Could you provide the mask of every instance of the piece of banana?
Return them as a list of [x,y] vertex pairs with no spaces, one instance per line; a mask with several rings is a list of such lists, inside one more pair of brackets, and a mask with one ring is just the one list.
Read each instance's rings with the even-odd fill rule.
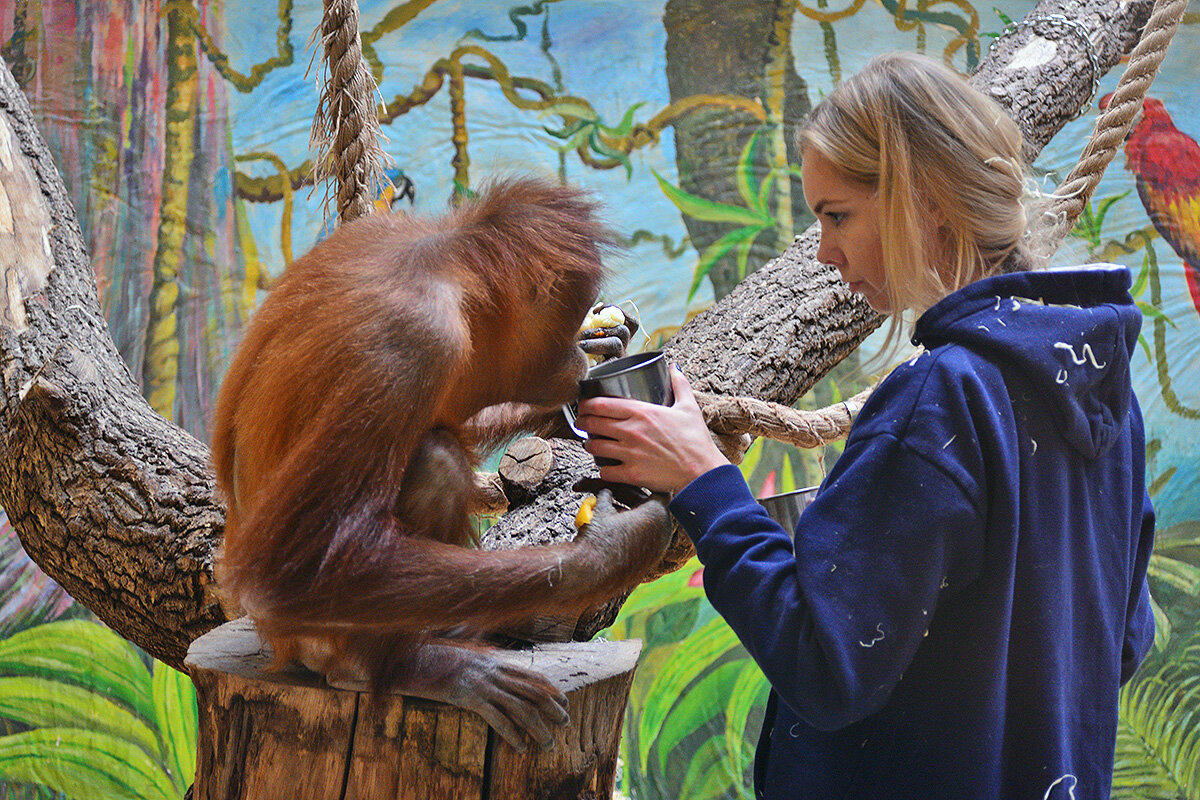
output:
[[589,495],[582,500],[581,505],[575,517],[574,523],[577,528],[581,528],[590,523],[594,515],[594,509],[597,503],[597,497],[594,495]]

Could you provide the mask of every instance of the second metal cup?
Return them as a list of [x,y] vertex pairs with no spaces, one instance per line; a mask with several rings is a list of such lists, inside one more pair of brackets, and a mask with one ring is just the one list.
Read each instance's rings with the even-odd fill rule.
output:
[[817,494],[818,486],[813,486],[758,499],[758,501],[773,519],[780,524],[789,535],[794,538],[798,522],[803,511],[810,504]]

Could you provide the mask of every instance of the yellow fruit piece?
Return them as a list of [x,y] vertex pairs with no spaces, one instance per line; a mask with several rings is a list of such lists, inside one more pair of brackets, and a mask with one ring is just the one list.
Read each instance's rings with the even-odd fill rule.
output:
[[575,518],[574,523],[577,528],[581,528],[591,522],[594,515],[594,511],[597,501],[597,497],[592,494],[584,498],[578,511]]
[[622,310],[615,306],[604,306],[597,310],[589,311],[582,324],[581,331],[610,328],[624,324],[626,319]]

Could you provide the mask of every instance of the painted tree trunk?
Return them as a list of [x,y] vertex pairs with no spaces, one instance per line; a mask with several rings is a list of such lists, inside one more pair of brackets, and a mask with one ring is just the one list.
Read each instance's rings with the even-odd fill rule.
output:
[[[755,189],[775,170],[768,205],[778,224],[743,245],[750,250],[748,263],[757,265],[784,250],[792,240],[792,220],[805,224],[812,219],[805,209],[799,183],[787,172],[787,164],[798,164],[794,131],[809,110],[807,88],[795,71],[790,36],[796,4],[782,0],[739,0],[714,4],[705,0],[668,0],[663,14],[666,31],[666,72],[672,101],[699,95],[733,95],[759,98],[767,114],[764,122],[727,110],[696,111],[674,124],[676,160],[684,191],[724,204],[745,205],[734,179],[736,163],[756,130],[763,139],[747,161]],[[717,301],[729,293],[741,278],[737,247],[720,257],[708,273]],[[729,224],[683,216],[693,246],[700,255],[733,230]],[[759,47],[747,49],[747,42],[756,42]]]
[[112,323],[113,337],[127,364],[138,365],[139,378],[154,409],[197,435],[205,434],[217,380],[247,313],[235,303],[234,286],[244,275],[232,186],[221,178],[234,172],[228,128],[228,84],[199,49],[199,30],[220,43],[219,0],[165,4],[160,0],[49,0],[19,6],[16,17],[26,33],[10,55],[21,67],[22,85],[38,110],[37,121],[70,190],[93,262],[102,307]]

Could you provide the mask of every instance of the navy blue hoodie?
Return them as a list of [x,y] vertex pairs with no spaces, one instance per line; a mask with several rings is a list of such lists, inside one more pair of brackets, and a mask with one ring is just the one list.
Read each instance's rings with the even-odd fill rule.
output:
[[1130,363],[1142,316],[1129,295],[1130,275],[1124,267],[1102,266],[999,275],[978,281],[945,298],[919,318],[913,340],[927,349],[884,379],[862,410],[836,463],[798,525],[794,542],[758,505],[735,466],[720,467],[698,478],[676,496],[671,509],[693,540],[704,569],[705,592],[770,680],[772,691],[754,768],[758,798],[984,799],[1107,798],[1112,778],[1119,687],[1134,671],[1152,643],[1154,626],[1145,575],[1153,538],[1153,513],[1144,486],[1144,426],[1131,388]]

